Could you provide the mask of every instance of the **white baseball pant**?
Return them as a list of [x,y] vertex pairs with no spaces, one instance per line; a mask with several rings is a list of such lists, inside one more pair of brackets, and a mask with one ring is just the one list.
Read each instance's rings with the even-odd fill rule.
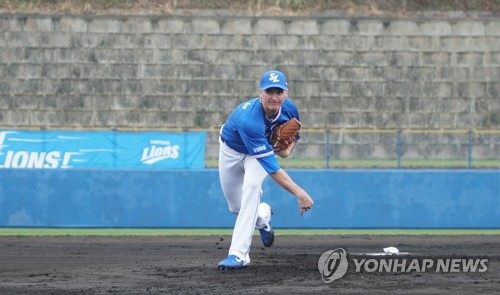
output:
[[249,252],[255,228],[259,229],[264,228],[269,224],[271,217],[270,210],[259,210],[260,198],[262,194],[262,184],[268,174],[258,161],[258,160],[248,155],[240,153],[230,148],[220,140],[219,159],[219,174],[221,186],[230,211],[238,215],[234,227],[231,244],[229,251],[229,255],[235,255],[249,263]]

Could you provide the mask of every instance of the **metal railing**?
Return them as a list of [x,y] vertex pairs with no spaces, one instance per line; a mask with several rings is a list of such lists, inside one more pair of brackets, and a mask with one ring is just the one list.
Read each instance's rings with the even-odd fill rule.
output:
[[[392,145],[394,150],[381,157],[361,153],[349,155],[349,159],[345,159],[345,166],[349,166],[349,161],[364,160],[374,166],[374,160],[383,163],[392,160],[396,161],[395,168],[399,169],[404,168],[402,163],[405,159],[414,166],[428,167],[433,168],[441,166],[457,167],[462,166],[463,161],[467,162],[464,168],[470,169],[474,168],[473,162],[477,161],[481,164],[477,167],[500,167],[500,130],[453,129],[341,129],[304,129],[302,133],[315,132],[325,132],[325,169],[335,167],[335,161],[342,160],[341,156],[334,157],[332,140],[337,136],[359,134],[366,135],[384,135],[384,142],[377,141],[377,136],[371,141],[367,141],[360,143],[369,147],[381,144],[386,148]],[[430,144],[438,147],[448,146],[461,147],[462,151],[458,148],[450,152],[445,151],[440,153],[428,153],[424,147]],[[347,141],[337,140],[337,145],[344,145],[348,146],[353,143]],[[415,152],[408,155],[412,148]],[[419,141],[418,137],[425,138]],[[474,147],[478,148],[476,153]],[[391,152],[395,155],[390,156]]]
[[[321,129],[302,129],[301,134],[302,138],[301,142],[289,158],[280,160],[284,167],[295,168],[398,168],[472,168],[500,169],[500,129],[361,129],[323,128]],[[106,128],[76,128],[54,127],[43,130],[107,130],[143,132],[151,131],[166,132],[192,132],[206,131],[208,135],[206,145],[206,167],[217,167],[219,127],[209,128],[138,128],[128,127]],[[13,128],[7,126],[3,129],[34,130],[42,130],[41,128],[25,126]]]
[[[301,133],[301,142],[289,158],[280,160],[282,166],[290,168],[394,168],[398,169],[409,168],[461,168],[472,169],[476,168],[491,169],[500,168],[500,130],[454,129],[350,129],[329,128],[331,129],[303,129]],[[207,140],[207,167],[213,167],[217,166],[215,153],[218,143],[214,142],[218,129],[206,130],[215,134]]]

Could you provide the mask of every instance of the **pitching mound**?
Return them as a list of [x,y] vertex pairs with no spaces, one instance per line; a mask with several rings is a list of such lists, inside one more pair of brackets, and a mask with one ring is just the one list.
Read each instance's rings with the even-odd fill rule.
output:
[[[230,240],[228,236],[109,237],[0,237],[0,294],[175,294],[196,293],[200,294],[315,293],[369,293],[426,294],[461,293],[465,294],[494,293],[500,289],[500,236],[282,236],[278,234],[272,248],[263,248],[258,236],[254,237],[250,266],[240,270],[220,271],[215,265],[227,255]],[[343,248],[347,264],[342,267],[340,255],[329,256],[337,260],[319,261],[324,252]],[[385,256],[374,256],[365,254],[381,252],[390,245],[410,254]],[[324,269],[320,274],[319,267]]]

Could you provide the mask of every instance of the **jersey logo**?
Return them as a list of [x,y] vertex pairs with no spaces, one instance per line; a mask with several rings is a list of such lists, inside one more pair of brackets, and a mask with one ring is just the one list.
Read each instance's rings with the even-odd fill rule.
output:
[[245,109],[243,110],[247,109],[248,106],[251,105],[251,102],[249,102],[245,103],[242,107],[242,109]]
[[266,150],[266,146],[264,145],[262,146],[260,146],[253,149],[254,153],[258,153]]
[[271,73],[269,79],[271,81],[274,83],[279,82],[279,78],[277,74],[273,73]]

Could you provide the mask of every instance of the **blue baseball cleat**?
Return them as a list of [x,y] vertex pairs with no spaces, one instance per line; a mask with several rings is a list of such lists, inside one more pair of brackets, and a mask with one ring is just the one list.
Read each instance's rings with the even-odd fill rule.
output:
[[259,229],[260,234],[262,242],[265,247],[271,247],[274,241],[274,231],[269,223],[266,228]]
[[220,270],[233,269],[237,269],[245,267],[246,265],[244,260],[234,255],[229,255],[229,256],[220,262],[219,261],[218,267]]

